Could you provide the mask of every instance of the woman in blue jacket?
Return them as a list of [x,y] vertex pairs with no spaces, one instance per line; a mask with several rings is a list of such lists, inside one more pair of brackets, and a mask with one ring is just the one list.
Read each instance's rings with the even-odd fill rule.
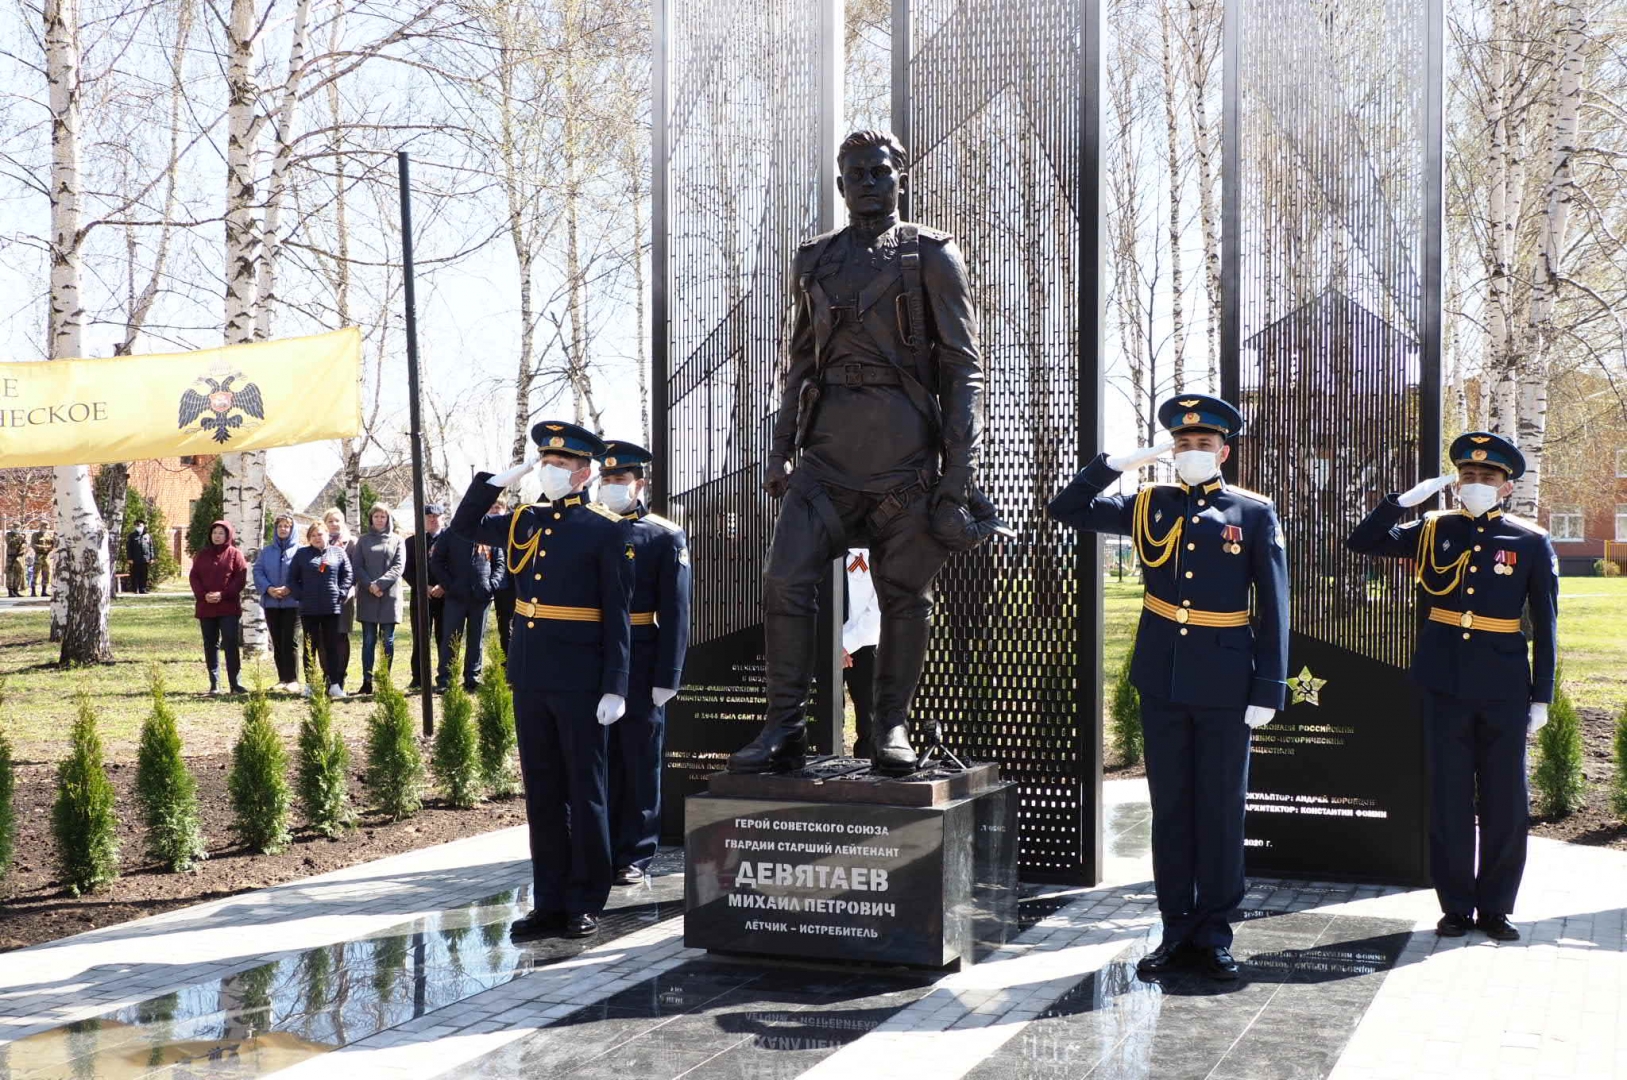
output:
[[[289,581],[309,647],[314,649],[321,664],[329,698],[344,698],[345,661],[340,651],[339,615],[345,598],[353,582],[353,570],[343,547],[329,545],[326,527],[322,522],[314,522],[307,531],[307,545],[296,552],[290,568]],[[315,692],[315,687],[307,687],[307,693]]]
[[290,570],[298,545],[294,537],[295,522],[291,514],[282,513],[275,520],[273,541],[261,548],[253,568],[253,581],[265,615],[279,681],[273,689],[295,693],[301,688],[295,642],[295,630],[298,619],[298,604],[289,585]]

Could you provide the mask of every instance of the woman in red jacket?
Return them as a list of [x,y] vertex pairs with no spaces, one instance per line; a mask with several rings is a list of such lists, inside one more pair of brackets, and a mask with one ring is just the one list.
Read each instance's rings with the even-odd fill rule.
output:
[[209,694],[221,694],[218,678],[218,650],[224,644],[229,688],[232,693],[246,693],[239,682],[241,594],[247,580],[248,566],[242,552],[234,546],[232,526],[222,519],[211,524],[209,544],[195,554],[189,576],[190,584],[196,600],[195,614],[200,623],[210,684]]

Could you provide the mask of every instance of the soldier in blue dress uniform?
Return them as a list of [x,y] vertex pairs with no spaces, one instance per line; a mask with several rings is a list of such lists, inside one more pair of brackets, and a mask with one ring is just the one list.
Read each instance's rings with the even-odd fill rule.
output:
[[[629,612],[633,583],[634,551],[631,522],[589,500],[585,490],[604,444],[597,436],[573,424],[545,421],[532,427],[533,450],[525,462],[497,475],[478,473],[455,513],[450,530],[469,540],[505,548],[517,594],[508,661],[526,797],[534,880],[534,909],[510,929],[515,940],[562,932],[575,938],[593,935],[610,890],[613,872],[607,804],[608,727],[623,716],[628,693],[631,646]],[[544,500],[506,513],[488,513],[502,490],[538,467]]]
[[[1555,680],[1558,571],[1555,551],[1544,529],[1499,509],[1526,465],[1515,445],[1493,433],[1476,431],[1453,440],[1448,453],[1458,472],[1426,480],[1406,492],[1388,494],[1352,533],[1346,544],[1354,552],[1411,559],[1424,610],[1410,671],[1422,691],[1428,738],[1431,793],[1430,872],[1443,913],[1437,934],[1462,937],[1473,924],[1499,942],[1517,940],[1520,934],[1509,921],[1524,869],[1528,820],[1526,736],[1545,724]],[[1421,519],[1401,523],[1404,513],[1458,482],[1458,509],[1426,512]],[[1529,618],[1531,657],[1522,623],[1522,614]]]
[[[1262,496],[1226,483],[1219,473],[1243,419],[1229,403],[1207,394],[1181,394],[1161,405],[1158,418],[1174,438],[1125,455],[1098,455],[1048,506],[1052,517],[1079,530],[1132,536],[1143,567],[1144,599],[1130,675],[1140,695],[1147,773],[1153,812],[1153,856],[1156,891],[1164,925],[1163,943],[1137,964],[1146,977],[1190,965],[1221,981],[1237,978],[1237,966],[1230,954],[1231,920],[1244,894],[1243,833],[1251,729],[1270,720],[1285,703],[1288,619],[1286,555],[1273,503]],[[1173,447],[1178,483],[1145,485],[1135,496],[1101,494],[1111,483]],[[1250,624],[1251,593],[1259,616]]]
[[632,645],[627,714],[612,727],[609,750],[609,805],[615,884],[633,886],[642,882],[659,843],[665,706],[679,692],[689,635],[690,561],[685,532],[678,524],[647,510],[647,471],[654,459],[648,450],[630,442],[607,439],[600,461],[599,502],[631,522],[635,580],[631,610]]

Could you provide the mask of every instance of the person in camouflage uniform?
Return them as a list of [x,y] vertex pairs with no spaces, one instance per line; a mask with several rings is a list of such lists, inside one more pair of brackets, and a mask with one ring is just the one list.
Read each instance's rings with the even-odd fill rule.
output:
[[57,546],[56,534],[47,526],[43,526],[34,531],[30,538],[30,544],[36,556],[34,577],[29,595],[50,596],[52,581],[52,556]]
[[15,598],[22,595],[25,578],[25,539],[20,530],[13,528],[6,532],[4,549],[6,589],[7,596]]

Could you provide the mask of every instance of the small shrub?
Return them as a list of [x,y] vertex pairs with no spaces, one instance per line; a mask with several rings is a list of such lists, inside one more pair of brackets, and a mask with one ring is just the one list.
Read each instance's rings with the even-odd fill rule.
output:
[[1582,807],[1585,797],[1584,754],[1580,722],[1573,703],[1563,685],[1563,669],[1556,674],[1555,690],[1547,723],[1538,733],[1539,761],[1532,778],[1537,794],[1538,811],[1543,817],[1557,818],[1567,816]]
[[421,797],[425,781],[425,772],[407,700],[394,684],[389,665],[385,662],[375,675],[375,708],[368,721],[366,786],[373,805],[393,821],[414,815],[421,807]]
[[15,791],[15,779],[12,748],[3,726],[5,694],[5,679],[0,677],[0,883],[4,882],[11,869],[16,827],[14,799]]
[[135,785],[136,799],[141,808],[146,828],[146,845],[149,856],[174,872],[185,871],[208,854],[199,821],[195,781],[186,766],[175,717],[167,702],[161,667],[154,663],[148,674],[152,708],[141,729]]
[[[349,750],[342,736],[334,727],[330,700],[325,693],[313,692],[308,701],[308,712],[299,729],[296,791],[303,814],[313,830],[329,838],[341,836],[353,826],[354,814],[350,803],[348,786]],[[315,685],[314,659],[307,657],[307,685]]]
[[[454,679],[444,696],[443,716],[435,735],[432,753],[432,767],[450,805],[459,809],[472,809],[480,801],[482,773],[479,742],[474,723],[474,701],[459,679]],[[452,663],[452,671],[457,672],[461,667],[461,647],[457,647]]]
[[1118,671],[1112,691],[1110,711],[1113,722],[1113,744],[1122,765],[1135,765],[1142,761],[1144,754],[1144,735],[1140,711],[1139,694],[1130,677],[1135,647],[1134,634]]
[[1610,801],[1612,809],[1618,817],[1627,820],[1627,703],[1624,703],[1621,713],[1617,718],[1613,744],[1614,776],[1612,783]]
[[518,792],[519,785],[513,759],[517,742],[512,691],[508,684],[505,673],[505,660],[500,645],[491,640],[478,694],[477,721],[482,779],[487,795],[496,798],[512,796]]
[[258,681],[245,706],[245,717],[238,741],[234,747],[228,789],[234,816],[232,829],[245,845],[258,853],[275,854],[288,844],[291,795],[287,777],[287,755],[271,720],[271,708],[262,679]]
[[118,847],[114,789],[105,772],[96,714],[87,694],[82,691],[77,696],[78,713],[72,727],[69,756],[58,765],[56,798],[52,818],[53,835],[56,843],[59,871],[64,887],[75,896],[113,880],[118,874]]
[[1613,560],[1601,558],[1594,562],[1593,567],[1595,575],[1608,578],[1621,576],[1622,570],[1621,565]]

